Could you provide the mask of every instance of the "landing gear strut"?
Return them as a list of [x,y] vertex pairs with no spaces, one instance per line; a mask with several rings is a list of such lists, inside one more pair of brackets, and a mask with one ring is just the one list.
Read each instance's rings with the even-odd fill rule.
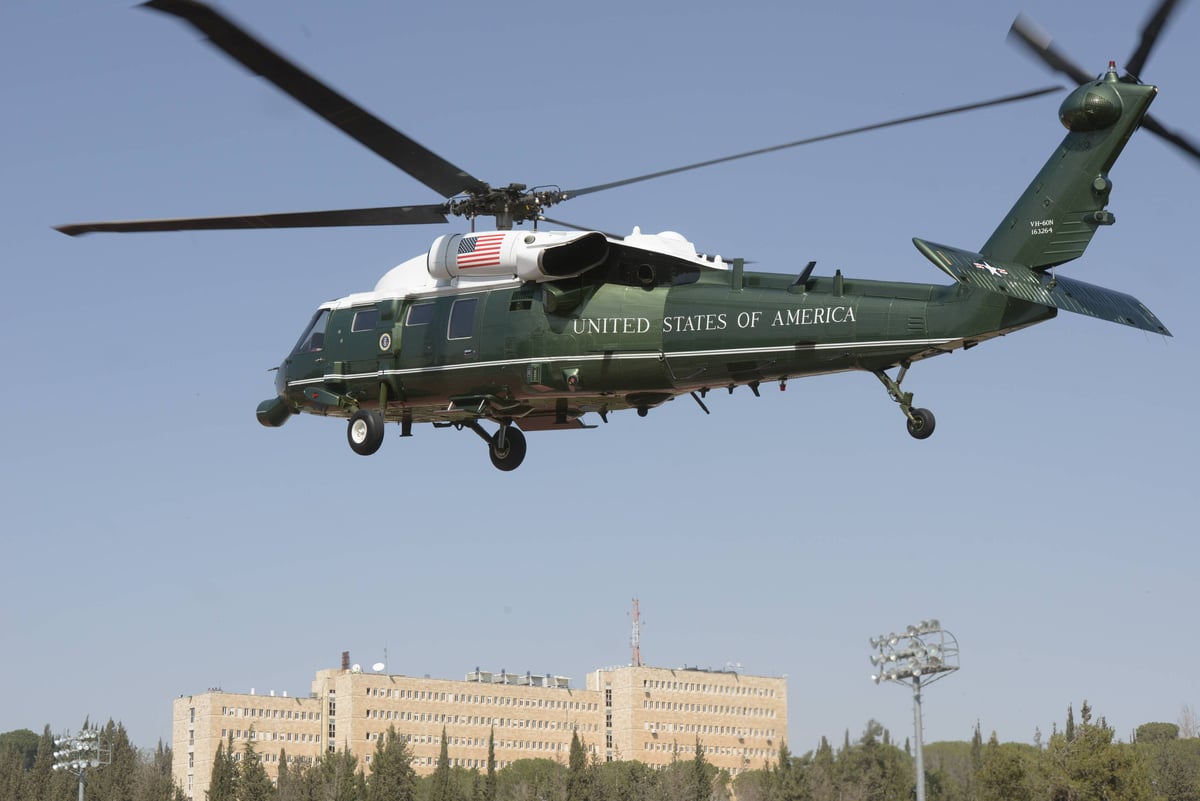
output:
[[496,468],[503,471],[511,471],[520,466],[526,456],[526,439],[522,431],[511,424],[511,418],[502,421],[498,430],[493,434],[488,434],[477,420],[468,421],[461,424],[473,431],[488,443],[489,457]]
[[926,439],[934,432],[936,420],[933,414],[930,410],[923,408],[914,408],[912,405],[913,393],[901,391],[901,383],[907,372],[909,364],[903,364],[894,380],[883,370],[874,371],[874,375],[883,383],[890,397],[898,403],[907,420],[907,429],[909,434],[916,439]]

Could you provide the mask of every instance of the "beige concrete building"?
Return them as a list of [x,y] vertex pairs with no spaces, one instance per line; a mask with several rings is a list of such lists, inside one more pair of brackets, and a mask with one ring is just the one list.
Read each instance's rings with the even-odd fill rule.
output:
[[436,766],[444,729],[451,765],[486,770],[489,737],[494,730],[498,768],[520,759],[547,758],[566,763],[572,734],[577,731],[591,753],[604,760],[635,760],[659,767],[691,756],[698,741],[709,762],[734,774],[762,766],[774,757],[787,727],[786,679],[690,668],[614,667],[589,673],[583,689],[572,688],[564,676],[473,672],[460,681],[363,672],[347,667],[317,671],[309,697],[225,692],[218,688],[175,699],[173,713],[174,778],[194,801],[204,801],[217,748],[231,737],[237,752],[251,742],[270,775],[277,776],[281,751],[291,763],[309,764],[325,753],[348,747],[368,770],[378,740],[392,726],[409,741],[418,775],[430,774]]

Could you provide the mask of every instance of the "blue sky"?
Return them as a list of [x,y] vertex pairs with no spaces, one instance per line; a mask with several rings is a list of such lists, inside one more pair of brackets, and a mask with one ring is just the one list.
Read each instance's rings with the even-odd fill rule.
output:
[[[347,449],[342,422],[308,417],[263,430],[252,412],[272,391],[271,374],[320,301],[371,288],[379,275],[455,227],[63,237],[51,225],[86,220],[263,212],[434,202],[438,197],[199,41],[181,22],[119,2],[0,4],[0,187],[8,384],[0,394],[0,475],[5,555],[0,564],[1,731],[117,717],[142,746],[170,736],[171,699],[206,689],[306,692],[315,669],[337,666],[342,650],[400,673],[456,678],[475,668],[572,675],[629,661],[630,598],[641,598],[643,658],[652,665],[725,666],[789,677],[790,745],[799,753],[877,718],[901,738],[912,732],[910,693],[871,684],[868,637],[934,616],[959,638],[962,669],[926,693],[926,740],[967,739],[976,721],[1002,739],[1029,742],[1085,699],[1125,737],[1141,722],[1178,719],[1183,706],[1200,704],[1194,624],[1197,351],[1196,164],[1139,131],[1112,173],[1114,225],[1065,273],[1139,296],[1176,335],[1171,340],[1065,313],[1036,329],[915,366],[904,385],[939,416],[937,434],[917,443],[874,377],[855,373],[709,397],[710,417],[685,398],[641,418],[623,413],[596,431],[530,434],[528,460],[512,475],[495,472],[476,436],[424,427],[364,460]],[[1059,82],[1004,39],[1013,17],[1024,10],[1089,70],[1130,55],[1147,9],[1103,1],[1084,12],[1047,0],[827,4],[658,2],[409,4],[230,0],[222,7],[264,39],[385,120],[488,182],[584,186],[760,146]],[[756,268],[791,273],[816,258],[818,273],[930,282],[944,280],[911,246],[911,236],[978,248],[1059,141],[1058,96],[762,157],[581,198],[554,215],[603,230],[681,230],[703,251],[754,259]],[[1200,137],[1193,54],[1200,9],[1183,7],[1144,72],[1163,89],[1152,111],[1165,123]]]

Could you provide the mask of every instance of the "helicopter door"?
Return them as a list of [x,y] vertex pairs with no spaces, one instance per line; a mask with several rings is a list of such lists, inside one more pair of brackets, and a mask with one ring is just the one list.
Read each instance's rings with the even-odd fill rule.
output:
[[433,367],[436,342],[433,334],[435,314],[438,305],[433,301],[422,301],[413,303],[407,307],[403,315],[403,340],[399,343],[401,366],[408,368]]
[[462,361],[471,362],[479,360],[475,334],[476,328],[476,319],[478,315],[479,296],[458,298],[453,301],[446,330],[446,337],[448,345],[447,352],[448,362],[453,363]]

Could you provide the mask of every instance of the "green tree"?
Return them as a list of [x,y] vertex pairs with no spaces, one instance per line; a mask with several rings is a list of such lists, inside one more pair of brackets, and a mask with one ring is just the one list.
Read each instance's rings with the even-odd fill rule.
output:
[[980,801],[1033,801],[1033,791],[1029,781],[1029,757],[1021,752],[1014,744],[1001,745],[993,732],[981,757],[980,767],[975,780]]
[[90,772],[87,778],[88,796],[91,801],[127,801],[133,797],[136,769],[140,759],[139,751],[133,746],[123,725],[110,720],[104,726],[97,730],[97,740],[108,748],[109,764]]
[[276,798],[280,801],[299,801],[299,785],[293,781],[293,772],[285,749],[281,748],[278,757],[278,766],[276,782]]
[[871,799],[904,798],[911,793],[914,783],[910,760],[899,748],[882,743],[883,726],[872,719],[867,725],[862,736],[857,744],[839,754],[836,763],[836,772],[840,798],[844,801],[854,801]]
[[807,781],[813,801],[829,801],[834,798],[837,790],[836,779],[836,759],[831,745],[823,735],[807,767]]
[[207,801],[237,801],[237,777],[238,773],[233,754],[233,738],[230,732],[227,743],[219,743],[214,759],[207,795]]
[[1116,798],[1125,801],[1147,801],[1152,797],[1149,776],[1142,758],[1132,746],[1113,742],[1113,731],[1102,718],[1093,724],[1090,706],[1085,700],[1081,708],[1080,724],[1071,726],[1075,738],[1068,738],[1065,733],[1052,735],[1040,761],[1040,777],[1044,783],[1040,791],[1054,801],[1109,801]]
[[1200,801],[1200,739],[1179,739],[1178,734],[1179,729],[1172,724],[1150,723],[1138,727],[1136,736],[1135,749],[1145,762],[1155,797],[1172,801]]
[[38,741],[37,753],[33,764],[25,779],[23,797],[29,801],[52,801],[54,794],[53,790],[54,738],[49,726],[47,725]]
[[32,769],[37,756],[40,744],[40,739],[36,733],[28,729],[18,729],[0,734],[0,752],[9,752],[18,758],[16,764],[22,772]]
[[688,791],[689,801],[709,801],[713,796],[715,771],[706,759],[703,746],[698,736],[695,741],[693,757],[691,764],[690,780]]
[[455,801],[451,795],[451,787],[450,766],[448,752],[448,740],[445,726],[442,727],[440,751],[436,767],[431,779],[429,801]]
[[134,790],[132,801],[186,801],[186,792],[172,779],[173,758],[172,749],[159,740],[153,753],[143,752],[138,762],[133,784]]
[[806,801],[812,796],[807,774],[808,760],[798,761],[791,754],[786,742],[781,742],[778,754],[778,760],[774,769],[765,772],[770,776],[769,789],[769,801]]
[[1156,743],[1175,740],[1179,737],[1180,726],[1175,723],[1150,722],[1138,726],[1135,732],[1135,742],[1142,743]]
[[360,801],[367,795],[367,787],[365,779],[356,757],[345,743],[342,748],[331,754],[327,754],[315,765],[316,783],[314,801]]
[[275,794],[275,788],[264,767],[261,759],[254,746],[254,731],[251,727],[251,736],[247,739],[242,752],[239,767],[237,789],[237,795],[238,801],[273,801]]
[[498,801],[558,801],[565,797],[566,775],[566,767],[560,763],[549,759],[525,759],[513,761],[498,772],[497,791]]
[[366,801],[414,801],[416,794],[416,772],[413,768],[413,753],[408,746],[408,741],[396,733],[396,728],[392,724],[387,733],[378,739],[371,760],[371,777],[367,779],[367,792]]
[[627,801],[631,799],[652,799],[657,791],[657,771],[644,763],[635,761],[614,761],[610,762],[596,762],[592,767],[592,791],[594,801],[601,799],[605,801]]
[[591,793],[589,769],[587,753],[583,742],[576,731],[573,732],[569,750],[568,769],[566,784],[566,801],[590,801]]
[[487,769],[486,780],[484,792],[484,801],[497,801],[497,769],[495,751],[495,731],[493,725],[490,730],[488,744]]

